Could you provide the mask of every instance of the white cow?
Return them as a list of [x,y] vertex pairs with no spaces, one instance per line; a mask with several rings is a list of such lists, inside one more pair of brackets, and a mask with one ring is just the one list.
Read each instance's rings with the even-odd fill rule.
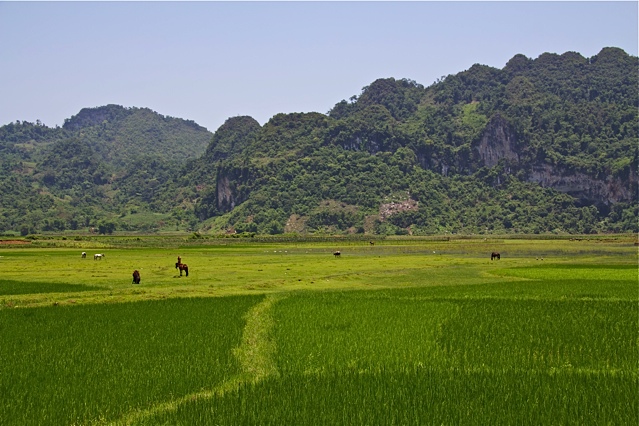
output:
[[102,260],[103,257],[105,257],[105,254],[94,254],[94,260]]

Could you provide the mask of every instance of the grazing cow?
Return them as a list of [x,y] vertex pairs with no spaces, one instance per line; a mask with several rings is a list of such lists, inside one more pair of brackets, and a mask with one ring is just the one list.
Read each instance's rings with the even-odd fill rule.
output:
[[86,252],[82,252],[81,255],[81,256],[83,259],[86,258],[86,254],[87,256]]
[[496,252],[492,252],[491,255],[491,260],[496,260],[494,259],[500,260],[500,253]]
[[103,260],[101,259],[105,257],[105,254],[94,254],[94,260]]
[[140,274],[138,270],[134,270],[133,273],[133,283],[136,284],[140,284]]
[[333,253],[335,257],[337,257],[341,256],[341,252],[340,251],[336,251]]
[[375,242],[374,241],[370,241],[369,243],[371,246],[375,245]]

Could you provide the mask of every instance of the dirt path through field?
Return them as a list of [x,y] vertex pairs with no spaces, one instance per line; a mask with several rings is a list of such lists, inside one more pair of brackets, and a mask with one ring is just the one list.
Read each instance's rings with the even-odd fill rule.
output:
[[257,382],[269,376],[278,375],[277,367],[275,361],[276,345],[272,338],[272,330],[274,325],[274,321],[271,315],[271,308],[278,301],[286,296],[280,295],[270,295],[248,312],[245,318],[247,321],[243,333],[242,342],[240,346],[234,350],[234,355],[239,361],[246,380]]
[[211,399],[238,388],[240,384],[248,382],[256,383],[267,377],[279,374],[275,361],[276,345],[272,338],[272,332],[274,321],[271,315],[271,309],[276,302],[284,298],[284,294],[267,295],[264,300],[249,310],[245,316],[246,321],[240,345],[232,351],[240,364],[241,372],[238,376],[234,377],[210,390],[187,395],[177,399],[159,404],[144,410],[131,412],[119,419],[108,424],[115,426],[141,424],[156,414],[176,411],[179,405],[194,401]]

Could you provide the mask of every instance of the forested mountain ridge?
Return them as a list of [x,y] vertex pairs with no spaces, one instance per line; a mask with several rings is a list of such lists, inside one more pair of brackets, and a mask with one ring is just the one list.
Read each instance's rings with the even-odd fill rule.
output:
[[[109,230],[197,229],[218,232],[337,232],[404,233],[569,232],[573,233],[637,231],[637,178],[639,134],[638,59],[616,48],[606,48],[590,59],[572,51],[561,55],[546,53],[533,60],[517,54],[501,69],[480,65],[441,79],[427,88],[409,79],[382,78],[373,82],[357,95],[336,104],[327,114],[311,113],[277,114],[262,126],[250,117],[231,117],[211,136],[199,151],[191,147],[189,160],[183,150],[186,144],[158,137],[150,144],[171,155],[155,158],[152,168],[141,157],[152,150],[139,142],[145,135],[144,127],[167,119],[148,110],[110,106],[84,110],[55,129],[21,123],[0,127],[0,152],[15,160],[11,166],[5,161],[0,182],[24,185],[29,204],[42,205],[39,222],[22,226],[21,231],[47,230],[44,221],[57,220],[58,230],[72,228],[69,217],[81,217],[80,225],[109,223]],[[1,203],[0,230],[17,230],[10,206]],[[191,121],[175,130],[191,141],[202,128]],[[58,152],[68,152],[69,162],[55,163]],[[79,173],[61,173],[67,163]],[[126,146],[142,147],[129,157]],[[187,160],[181,164],[170,162],[178,157]]]
[[[104,155],[105,159],[125,164],[129,158],[137,158],[143,155],[155,156],[168,160],[176,160],[181,162],[185,159],[192,159],[197,158],[203,154],[210,141],[212,134],[203,127],[190,120],[179,119],[159,114],[147,108],[126,108],[116,105],[108,105],[103,107],[82,109],[77,115],[65,121],[62,129],[75,131],[99,149],[101,145],[105,146]],[[103,144],[106,139],[107,143]]]
[[118,218],[131,197],[138,197],[144,205],[142,209],[160,212],[172,209],[169,202],[163,204],[167,199],[175,197],[158,190],[178,175],[180,170],[188,160],[200,157],[205,151],[213,134],[193,121],[164,116],[145,108],[126,108],[115,104],[94,108],[84,108],[76,115],[66,120],[62,127],[49,128],[41,123],[17,122],[0,127],[0,185],[3,195],[0,201],[0,232],[15,231],[28,232],[74,230],[109,223],[109,229],[115,229]]
[[5,159],[9,157],[23,161],[38,160],[52,151],[47,146],[62,140],[75,139],[88,146],[105,162],[123,165],[142,155],[183,162],[188,159],[198,158],[204,153],[213,134],[193,121],[161,115],[147,108],[127,108],[117,105],[107,105],[100,107],[83,109],[76,115],[66,120],[62,127],[50,128],[39,122],[33,123],[19,121],[0,127],[0,150],[4,155]]
[[[501,70],[478,64],[456,75],[450,75],[428,88],[410,80],[380,79],[365,87],[360,95],[338,103],[328,114],[279,114],[271,119],[257,136],[253,135],[245,153],[219,162],[213,187],[203,195],[195,211],[201,219],[229,212],[226,221],[216,220],[216,225],[243,231],[264,232],[293,223],[297,229],[339,231],[420,232],[508,230],[523,232],[559,231],[580,232],[608,229],[636,229],[638,120],[637,59],[616,48],[606,48],[589,60],[576,53],[544,54],[534,60],[518,54]],[[379,221],[393,199],[405,207]],[[540,205],[538,199],[554,200],[560,205]],[[479,198],[464,199],[471,194],[479,194]]]

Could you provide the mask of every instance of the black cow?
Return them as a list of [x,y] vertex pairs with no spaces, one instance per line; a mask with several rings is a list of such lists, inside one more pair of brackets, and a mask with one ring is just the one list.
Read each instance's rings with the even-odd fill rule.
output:
[[500,253],[496,252],[492,252],[491,255],[491,260],[496,260],[494,259],[500,260]]

